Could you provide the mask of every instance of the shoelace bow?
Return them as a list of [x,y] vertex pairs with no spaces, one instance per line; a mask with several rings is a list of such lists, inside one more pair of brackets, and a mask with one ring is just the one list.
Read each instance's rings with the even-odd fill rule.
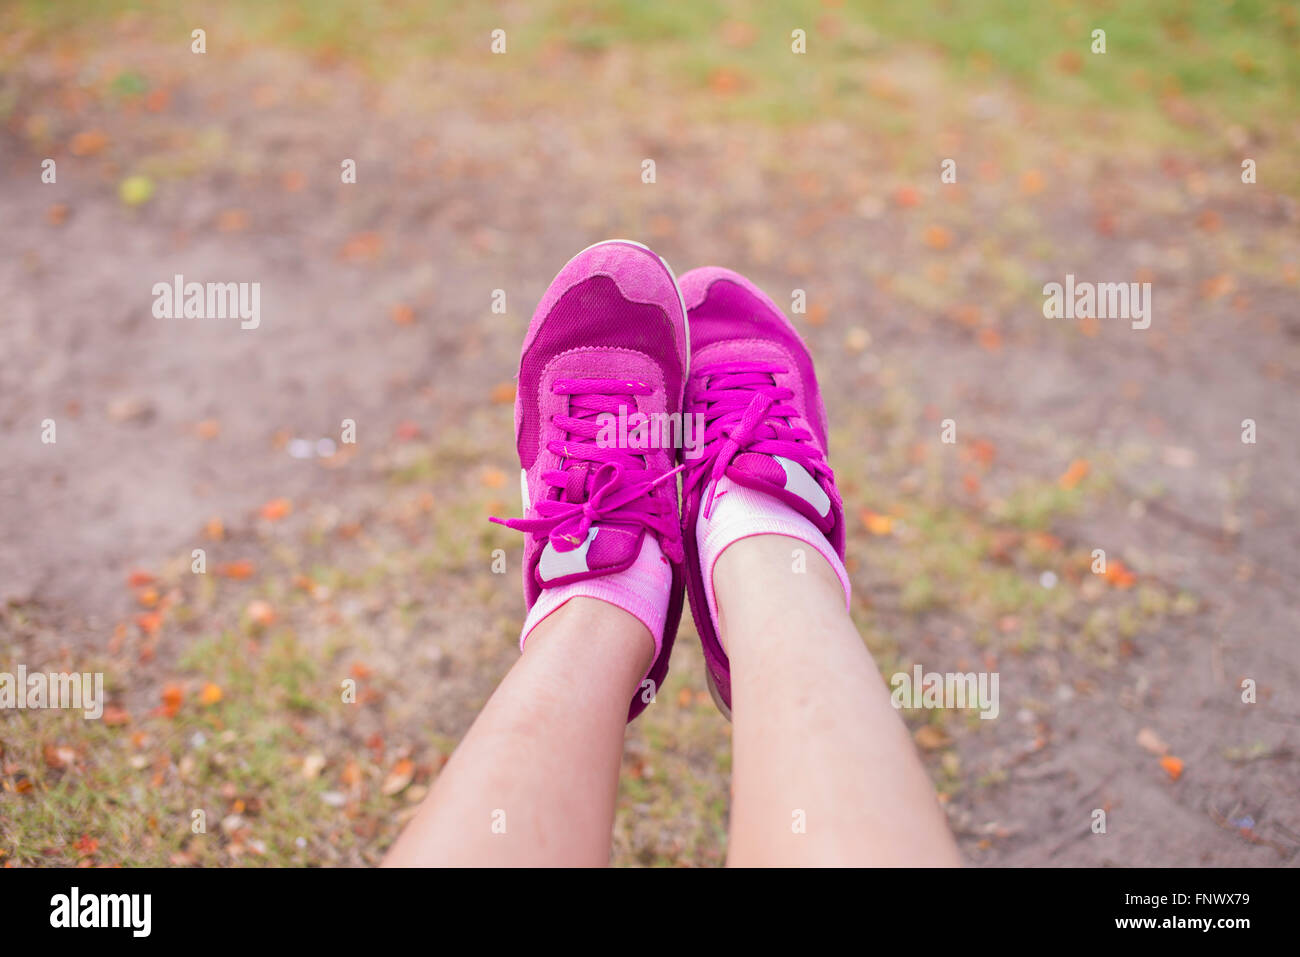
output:
[[799,416],[799,411],[788,402],[794,395],[792,390],[776,385],[775,376],[787,371],[776,363],[756,361],[733,361],[711,364],[693,371],[705,384],[694,396],[694,403],[703,404],[705,417],[704,456],[686,463],[685,486],[690,487],[707,480],[711,486],[704,507],[704,517],[709,517],[719,482],[734,459],[745,451],[783,457],[799,463],[816,479],[825,478],[823,485],[838,508],[840,501],[833,480],[833,473],[823,456],[811,443],[813,436],[808,430],[791,426],[789,420]]
[[[537,517],[512,519],[491,518],[492,522],[548,539],[558,552],[570,551],[582,545],[592,525],[604,521],[640,525],[657,534],[664,554],[675,563],[685,560],[680,530],[671,500],[652,496],[651,490],[674,477],[682,466],[652,478],[641,456],[628,450],[597,444],[601,413],[617,414],[621,406],[635,411],[634,395],[649,395],[653,390],[643,382],[615,379],[557,380],[552,390],[556,395],[569,395],[569,415],[555,415],[553,423],[567,438],[547,441],[547,449],[561,458],[562,468],[545,471],[540,478],[559,493],[532,504]],[[575,468],[576,463],[591,463]]]

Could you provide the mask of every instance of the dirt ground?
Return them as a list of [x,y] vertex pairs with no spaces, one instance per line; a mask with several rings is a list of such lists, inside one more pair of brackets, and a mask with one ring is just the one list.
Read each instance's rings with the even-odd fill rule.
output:
[[[542,112],[504,96],[487,71],[437,70],[380,85],[347,68],[280,52],[250,52],[213,74],[138,40],[133,53],[168,92],[166,103],[106,103],[78,91],[78,69],[50,55],[5,78],[21,104],[0,134],[0,454],[0,661],[103,663],[131,729],[169,741],[165,718],[150,711],[174,681],[190,696],[207,677],[186,652],[208,636],[248,628],[249,599],[269,600],[330,689],[349,662],[379,690],[360,718],[305,718],[297,756],[322,749],[328,778],[360,754],[362,789],[294,862],[373,863],[410,804],[386,785],[396,761],[414,760],[416,787],[425,787],[511,660],[519,615],[517,540],[484,520],[516,509],[509,386],[528,317],[549,280],[573,251],[612,235],[648,242],[679,271],[713,262],[747,272],[781,304],[804,288],[810,311],[796,317],[816,357],[833,427],[831,457],[855,525],[855,614],[883,670],[995,668],[1002,679],[998,721],[910,715],[966,856],[982,865],[1296,865],[1300,839],[1297,739],[1300,421],[1300,209],[1266,182],[1242,185],[1236,160],[1125,143],[1080,154],[1035,133],[1032,111],[1004,89],[973,89],[931,120],[933,143],[920,158],[864,124],[835,120],[784,127],[725,120],[704,124],[662,97],[633,110],[599,99]],[[694,631],[685,623],[669,689],[630,731],[615,862],[717,864],[725,846],[729,730],[707,701]],[[1152,327],[1043,318],[1041,286],[1069,273],[1083,279],[1153,283]],[[261,282],[262,326],[242,331],[234,321],[154,318],[152,285],[178,274],[189,280]],[[1,794],[6,819],[35,818],[43,789],[71,787],[72,770],[24,766],[36,724],[0,723],[7,782],[26,775],[40,786]],[[6,832],[10,860],[60,860],[94,817]],[[929,68],[904,63],[891,106],[927,120]],[[183,844],[173,861],[231,861],[267,840],[228,827],[210,858]],[[620,65],[558,62],[543,83],[614,82]],[[126,579],[137,568],[156,576],[170,610],[154,623]],[[342,420],[355,420],[358,441],[328,457],[293,458],[294,439],[339,441]],[[197,582],[186,566],[199,546],[212,566],[249,559],[258,573]],[[176,796],[161,812],[186,823],[181,743],[157,772]],[[142,745],[99,751],[70,742],[83,781]],[[157,192],[138,208],[119,199],[118,182],[147,167]],[[294,576],[338,573],[329,597],[292,600]],[[129,821],[110,843],[129,864],[153,846]],[[1151,729],[1183,764],[1176,777],[1137,739]],[[1135,578],[1094,576],[1088,566],[1097,547]],[[69,144],[84,130],[103,130],[107,144],[78,154]],[[940,183],[937,157],[958,157],[958,184]],[[507,549],[510,574],[490,574],[491,549]],[[57,158],[57,184],[39,181],[43,157]],[[357,161],[357,184],[338,181],[343,158]],[[285,520],[263,506],[276,498],[294,503]],[[1093,810],[1107,811],[1107,834],[1091,833]],[[656,160],[656,183],[640,182],[644,157]],[[42,443],[42,420],[56,420],[57,443]],[[490,311],[495,289],[507,292],[507,314]],[[1242,443],[1242,420],[1256,421],[1257,443]],[[1244,678],[1257,682],[1257,703],[1242,703]],[[1073,461],[1090,463],[1083,482],[1066,477]],[[355,839],[334,855],[332,827]],[[940,441],[945,419],[956,422],[957,443]]]

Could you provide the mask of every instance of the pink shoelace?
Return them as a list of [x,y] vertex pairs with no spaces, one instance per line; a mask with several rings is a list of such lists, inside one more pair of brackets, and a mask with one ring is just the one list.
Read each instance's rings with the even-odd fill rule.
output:
[[789,401],[794,395],[792,390],[776,385],[775,376],[787,371],[779,365],[763,361],[729,361],[712,364],[693,370],[693,375],[701,377],[704,384],[694,397],[694,402],[702,406],[705,417],[704,455],[685,465],[684,486],[689,489],[707,480],[711,484],[702,514],[709,516],[719,482],[734,459],[744,451],[780,456],[799,463],[825,488],[837,508],[841,506],[832,471],[821,453],[811,442],[813,436],[808,430],[791,426],[790,421],[801,414]]
[[557,380],[552,390],[555,395],[569,395],[569,414],[553,416],[553,425],[566,438],[547,440],[547,449],[561,458],[561,468],[542,472],[542,480],[553,490],[551,495],[533,504],[534,518],[489,519],[510,528],[548,539],[558,552],[570,551],[583,544],[593,523],[606,522],[640,525],[657,535],[664,554],[675,563],[685,559],[673,499],[650,495],[653,489],[674,477],[681,467],[654,476],[648,470],[645,457],[636,451],[598,444],[601,413],[617,415],[621,406],[636,411],[634,397],[652,394],[652,388],[643,382],[617,379]]

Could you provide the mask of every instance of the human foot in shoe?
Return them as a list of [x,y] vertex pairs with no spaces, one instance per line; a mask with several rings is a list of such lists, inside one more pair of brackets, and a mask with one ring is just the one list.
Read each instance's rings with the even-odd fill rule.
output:
[[653,661],[630,705],[630,722],[662,687],[683,604],[684,556],[678,512],[674,448],[632,448],[602,439],[601,426],[620,413],[680,414],[688,366],[689,346],[684,309],[674,276],[662,259],[641,244],[614,239],[590,247],[571,259],[551,284],[533,316],[523,347],[515,409],[517,447],[522,468],[523,518],[497,522],[527,533],[523,564],[524,594],[528,612],[521,636],[521,649],[535,626],[571,598],[581,596],[603,600],[626,610],[646,626],[654,643]]
[[842,503],[827,461],[827,430],[825,413],[808,348],[778,307],[750,281],[730,270],[708,267],[689,271],[680,280],[692,337],[691,372],[684,397],[686,414],[703,414],[705,424],[703,456],[686,461],[683,479],[683,527],[688,595],[705,656],[711,690],[721,710],[730,717],[731,689],[729,660],[719,636],[717,607],[712,581],[714,564],[728,545],[752,535],[781,534],[804,542],[824,556],[838,575],[848,601],[850,585],[843,563],[845,534]]

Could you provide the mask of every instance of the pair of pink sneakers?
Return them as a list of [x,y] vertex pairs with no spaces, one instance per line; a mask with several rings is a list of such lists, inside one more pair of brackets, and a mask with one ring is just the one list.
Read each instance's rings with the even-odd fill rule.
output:
[[[527,611],[520,647],[537,624],[573,596],[595,597],[623,608],[644,623],[655,641],[655,657],[630,706],[629,721],[642,711],[662,687],[687,590],[707,664],[710,687],[721,710],[730,715],[730,669],[718,635],[712,566],[725,547],[746,536],[777,533],[799,539],[822,554],[839,574],[848,601],[850,586],[844,563],[843,507],[827,459],[827,420],[808,350],[780,309],[753,284],[733,271],[711,267],[691,270],[678,282],[664,260],[640,243],[613,239],[590,247],[571,259],[551,284],[535,312],[523,345],[515,412],[524,517],[501,523],[527,533],[522,573]],[[677,475],[683,479],[679,509]]]

